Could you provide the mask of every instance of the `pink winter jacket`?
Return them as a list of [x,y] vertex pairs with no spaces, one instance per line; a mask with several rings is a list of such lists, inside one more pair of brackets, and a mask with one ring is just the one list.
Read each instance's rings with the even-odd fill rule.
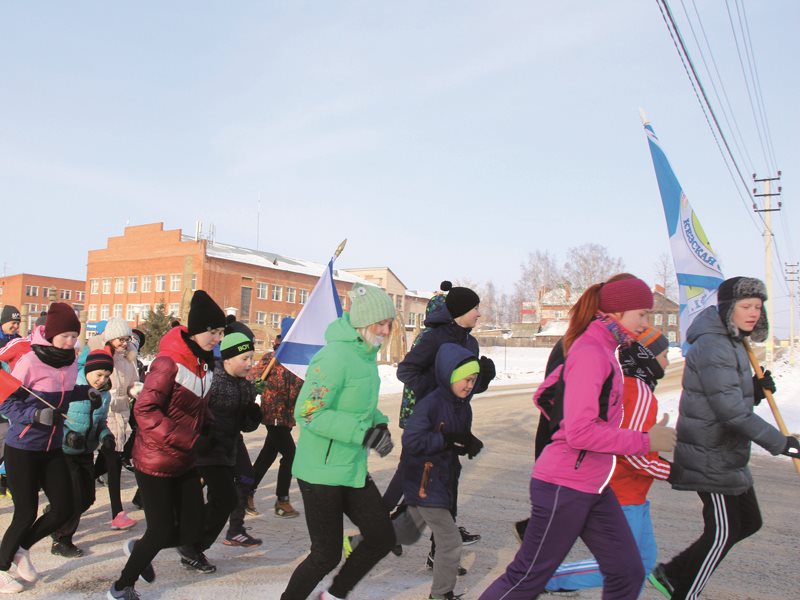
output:
[[[623,375],[616,356],[617,340],[602,320],[593,320],[582,335],[577,338],[569,350],[564,369],[565,394],[564,399],[564,418],[559,428],[534,465],[532,477],[539,480],[568,487],[586,493],[600,493],[607,486],[614,471],[617,455],[645,455],[649,450],[649,436],[636,430],[619,429],[623,414]],[[614,376],[608,402],[607,422],[599,417],[599,397],[605,381],[613,371]]]

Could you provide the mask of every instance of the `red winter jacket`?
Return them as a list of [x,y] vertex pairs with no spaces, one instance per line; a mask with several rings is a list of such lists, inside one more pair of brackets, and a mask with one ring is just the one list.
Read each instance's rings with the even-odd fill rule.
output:
[[208,397],[213,375],[207,364],[193,353],[182,337],[187,331],[186,327],[173,327],[161,340],[157,357],[152,363],[142,391],[135,402],[133,411],[138,428],[135,438],[132,456],[135,468],[145,474],[161,477],[171,477],[181,475],[193,466],[195,462],[193,447],[208,416]]

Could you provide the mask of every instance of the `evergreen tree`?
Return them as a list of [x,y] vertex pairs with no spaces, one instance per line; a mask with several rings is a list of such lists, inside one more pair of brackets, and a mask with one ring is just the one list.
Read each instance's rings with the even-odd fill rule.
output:
[[165,313],[165,305],[163,301],[156,305],[155,309],[149,312],[144,322],[140,327],[146,337],[144,348],[139,352],[144,356],[155,356],[157,353],[161,338],[171,329],[171,324],[174,318],[173,315]]

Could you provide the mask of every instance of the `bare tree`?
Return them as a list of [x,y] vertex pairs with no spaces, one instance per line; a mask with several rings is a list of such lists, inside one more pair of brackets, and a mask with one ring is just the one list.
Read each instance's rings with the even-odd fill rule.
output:
[[520,277],[515,285],[514,299],[520,301],[535,301],[539,292],[543,288],[553,287],[560,281],[561,277],[554,255],[547,251],[537,250],[528,254],[526,262],[522,263]]
[[668,253],[662,253],[658,258],[654,264],[655,282],[663,287],[665,296],[676,301],[677,280],[672,259]]
[[624,264],[621,258],[615,258],[610,256],[606,247],[591,242],[583,245],[570,248],[567,253],[567,257],[563,269],[565,278],[571,285],[574,290],[582,290],[595,283],[604,281],[611,276],[624,270]]

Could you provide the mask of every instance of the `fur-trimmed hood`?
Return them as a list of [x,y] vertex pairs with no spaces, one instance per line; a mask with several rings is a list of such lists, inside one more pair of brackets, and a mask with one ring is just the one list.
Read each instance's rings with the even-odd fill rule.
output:
[[[765,303],[767,299],[766,286],[762,281],[756,278],[742,277],[736,277],[725,280],[718,288],[717,309],[721,319],[731,337],[738,339],[744,338],[743,332],[732,322],[732,312],[737,301],[748,298],[759,298]],[[766,307],[762,306],[761,315],[753,330],[749,335],[753,342],[763,342],[768,338],[769,330]]]

